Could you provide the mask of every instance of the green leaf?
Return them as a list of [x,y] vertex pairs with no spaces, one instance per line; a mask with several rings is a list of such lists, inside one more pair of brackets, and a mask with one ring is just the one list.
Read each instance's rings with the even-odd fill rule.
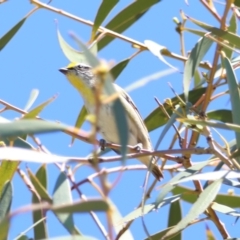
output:
[[[232,18],[231,16],[230,22],[228,27],[228,31],[234,33],[238,32],[237,31],[237,18],[235,13],[233,10],[232,14]],[[232,57],[232,55],[233,51],[231,49],[227,48],[223,48],[223,50],[225,53],[227,57],[227,58],[231,59]]]
[[118,79],[117,78],[124,69],[128,64],[131,59],[132,58],[128,58],[126,59],[125,59],[120,62],[113,67],[110,71],[111,74],[114,80]]
[[201,214],[205,211],[215,198],[220,189],[222,183],[222,179],[220,179],[212,183],[200,194],[198,199],[196,201],[192,206],[190,210],[186,216],[174,227],[168,232],[167,233],[164,237],[169,237],[184,229],[194,220]]
[[[137,0],[139,1],[134,1],[128,6],[116,15],[106,26],[106,28],[116,32],[121,33],[127,29],[134,23],[139,19],[155,4],[161,1],[159,0],[147,0],[149,1],[143,0]],[[103,48],[113,40],[114,38],[110,36],[106,36],[101,39],[98,44],[99,50]]]
[[102,200],[92,200],[82,201],[83,200],[72,203],[64,204],[64,203],[60,205],[60,206],[56,204],[52,209],[59,217],[61,214],[61,219],[64,213],[65,216],[75,213],[81,213],[93,211],[108,211],[109,209],[109,205],[106,201]]
[[[240,113],[240,108],[239,110],[240,102],[240,93],[237,79],[234,71],[228,58],[227,57],[223,57],[223,63],[225,67],[226,71],[227,81],[229,87],[229,91],[232,108],[232,113],[233,123],[239,125],[240,125],[240,117],[239,119]],[[239,149],[240,147],[240,134],[239,132],[235,132],[236,140],[236,144]],[[237,161],[240,162],[240,157],[237,157]]]
[[199,21],[192,18],[188,17],[188,19],[197,25],[201,27],[210,32],[218,37],[222,38],[222,39],[227,41],[233,46],[239,49],[240,47],[240,37],[237,35],[228,31],[225,31],[221,29],[214,27]]
[[[182,215],[180,201],[176,201],[172,203],[171,203],[168,219],[168,226],[169,228],[174,226],[179,222],[181,221],[182,217]],[[181,240],[182,238],[182,236],[181,231],[180,233],[172,238],[170,239],[175,240]]]
[[173,228],[174,227],[171,227],[167,228],[150,236],[149,238],[145,238],[145,240],[157,240],[162,239],[163,235],[164,237],[165,235],[169,230]]
[[19,164],[19,162],[12,162],[7,160],[3,160],[2,162],[1,160],[0,171],[0,177],[1,175],[0,182],[0,192],[2,192],[4,187],[4,184],[6,184],[6,182],[10,182],[12,179],[16,171]]
[[41,239],[44,240],[97,240],[96,238],[85,236],[79,236],[73,235],[75,236],[66,236],[53,238]]
[[0,238],[1,240],[5,240],[8,239],[8,234],[10,222],[9,224],[9,218],[5,217],[7,218],[5,218],[1,221],[0,222]]
[[27,18],[24,18],[20,21],[12,28],[0,39],[0,52],[7,44],[14,36],[24,23],[26,19]]
[[6,123],[0,123],[0,137],[17,137],[22,135],[39,133],[54,132],[58,131],[67,130],[67,126],[57,123],[53,122],[49,122],[38,120],[19,120],[15,121]]
[[[84,105],[81,109],[81,110],[78,116],[75,124],[75,128],[81,128],[81,127],[85,120],[87,113],[86,107]],[[72,137],[71,144],[73,144],[75,139],[76,138]]]
[[93,24],[91,37],[92,41],[95,37],[97,31],[99,27],[103,22],[110,12],[119,1],[120,0],[102,0],[102,2],[99,8],[94,21],[94,26]]
[[[158,206],[158,204],[160,204],[168,193],[172,191],[175,187],[171,184],[182,178],[190,176],[194,174],[199,171],[210,163],[210,161],[204,161],[204,162],[197,164],[189,168],[173,177],[168,183],[163,186],[161,190],[159,195],[157,197],[155,201],[155,205]],[[176,195],[175,192],[174,195]]]
[[49,104],[54,100],[56,99],[56,96],[53,97],[41,104],[30,111],[24,115],[22,119],[30,119],[34,118],[39,115],[42,110]]
[[194,73],[194,87],[195,89],[200,87],[201,85],[201,81],[202,83],[201,78],[200,74],[198,70],[197,69]]
[[34,88],[31,92],[29,99],[25,107],[24,106],[24,111],[28,111],[31,107],[37,98],[39,94],[39,90],[35,89]]
[[[162,126],[168,122],[168,119],[162,110],[158,107],[153,112],[148,115],[144,121],[147,128],[149,132],[154,130]],[[206,89],[207,88],[197,88],[199,89],[195,89],[189,92],[189,102],[190,102],[194,105],[201,96],[205,93]],[[166,103],[162,104],[170,116],[172,115],[172,108]],[[171,99],[171,101],[173,104],[173,106],[177,105],[179,103],[179,99],[176,97],[175,97]],[[182,99],[184,99],[184,94],[182,94],[178,96]]]
[[[52,203],[52,199],[51,198],[48,194],[46,188],[47,188],[46,171],[46,167],[47,166],[43,165],[37,170],[36,177],[28,168],[28,174],[33,185],[35,189],[41,198],[42,199],[46,200],[51,203]],[[40,211],[34,211],[32,212],[33,216],[33,219],[34,223],[40,222],[36,225],[34,225],[34,239],[43,239],[48,237],[46,223],[45,221],[38,222],[45,217],[44,211],[38,210]],[[35,194],[33,194],[32,199],[32,203],[35,204],[41,203],[38,198]]]
[[228,130],[232,130],[236,132],[240,132],[240,125],[233,124],[227,123],[222,123],[211,121],[205,121],[189,119],[177,119],[181,122],[187,123],[195,125],[206,126],[217,128]]
[[230,110],[224,109],[218,109],[220,110],[216,110],[208,112],[207,113],[207,117],[210,119],[216,120],[226,123],[232,123],[232,112]]
[[[70,186],[69,181],[66,176],[65,173],[61,172],[57,180],[54,188],[53,197],[53,204],[56,206],[67,204],[72,204],[72,199],[71,190]],[[59,220],[63,225],[69,232],[71,234],[75,234],[79,235],[80,233],[77,231],[75,225],[74,227],[73,215],[68,213],[56,213],[56,215]]]
[[[116,205],[109,199],[108,198],[109,209],[110,207],[111,211],[112,224],[115,230],[116,235],[117,234],[122,230],[123,226],[124,225],[119,225],[119,222],[122,222],[123,217],[122,216]],[[130,229],[127,229],[121,236],[121,240],[132,240],[134,239],[130,231]]]
[[205,37],[202,37],[197,43],[192,50],[185,64],[183,80],[184,93],[186,101],[188,101],[188,96],[190,85],[191,80],[195,73],[199,65],[199,64],[205,55],[208,51],[212,44],[212,40],[209,39]]
[[[181,186],[176,186],[172,191],[173,194],[182,194],[181,196],[181,200],[183,200],[187,202],[192,204],[193,203],[197,200],[198,196],[195,194],[193,194],[195,190]],[[218,194],[216,197],[215,202],[219,203],[220,204],[226,205],[226,202],[228,206],[234,208],[239,208],[240,206],[240,196],[234,195],[222,194]]]
[[[59,30],[57,29],[58,40],[61,48],[63,52],[67,59],[71,62],[89,63],[84,54],[81,52],[74,49],[69,45],[68,44],[61,35]],[[97,42],[93,42],[89,48],[90,51],[95,55],[97,55]]]
[[0,221],[1,221],[6,217],[10,210],[12,201],[13,194],[12,185],[10,181],[9,181],[5,183],[2,191],[0,197]]
[[133,220],[147,214],[151,212],[157,208],[161,208],[162,207],[171,204],[171,203],[176,201],[180,199],[180,195],[173,195],[175,196],[168,197],[163,199],[160,204],[159,203],[156,208],[156,205],[157,204],[153,203],[144,205],[144,209],[143,207],[140,207],[136,209],[123,218],[119,223],[121,225],[125,224],[125,223]]
[[[28,173],[28,174],[32,183],[34,187],[41,199],[42,200],[46,201],[50,203],[52,203],[52,200],[47,191],[46,187],[44,187],[41,181],[42,180],[38,178],[41,176],[38,177],[33,174],[29,168],[28,170],[27,169]],[[46,165],[44,165],[38,170],[37,174],[40,175],[40,173],[39,172],[42,167]],[[43,181],[45,181],[44,179]]]

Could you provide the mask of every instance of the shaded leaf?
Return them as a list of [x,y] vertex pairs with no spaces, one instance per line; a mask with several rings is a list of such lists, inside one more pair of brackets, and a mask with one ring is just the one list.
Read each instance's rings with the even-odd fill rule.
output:
[[126,58],[128,59],[125,59],[115,65],[110,71],[111,74],[114,80],[118,79],[117,78],[124,69],[128,64],[131,59],[130,58]]
[[74,237],[72,236],[66,236],[53,238],[41,239],[44,240],[97,240],[96,238],[87,236],[78,236],[74,235]]
[[199,64],[205,55],[208,51],[212,44],[212,40],[209,39],[205,37],[202,37],[197,43],[192,50],[185,64],[184,70],[183,83],[185,98],[188,102],[188,96],[190,85],[191,80],[195,73],[199,65]]
[[70,214],[77,213],[87,212],[94,211],[108,211],[109,209],[109,205],[106,201],[102,200],[92,200],[82,201],[83,200],[72,203],[57,205],[51,209],[59,216],[60,216],[60,214],[63,215],[64,212],[66,216]]
[[222,179],[220,179],[210,184],[199,196],[199,197],[196,201],[192,206],[190,210],[186,216],[175,226],[170,230],[167,233],[164,237],[168,237],[175,234],[180,231],[181,231],[187,227],[189,223],[190,223],[194,220],[202,213],[207,209],[210,204],[215,198],[219,190],[222,183]]
[[217,128],[228,130],[232,130],[236,132],[240,132],[240,125],[233,124],[227,123],[221,123],[213,121],[204,121],[192,119],[178,119],[178,121],[195,125],[206,126]]
[[[106,28],[116,32],[121,33],[128,28],[139,19],[155,4],[161,1],[159,0],[147,0],[149,1],[143,0],[139,0],[133,2],[115,16],[106,26]],[[101,39],[98,44],[99,50],[103,48],[113,40],[114,38],[110,36],[106,36]]]
[[[210,161],[204,161],[204,162],[197,164],[189,168],[173,177],[168,183],[163,186],[161,190],[159,195],[157,197],[155,203],[156,206],[162,202],[166,195],[174,189],[174,186],[171,184],[182,178],[190,176],[201,170],[204,167],[208,165]],[[174,195],[176,195],[175,193]]]
[[[228,27],[228,31],[234,33],[238,32],[237,31],[237,18],[235,13],[233,10],[232,14],[232,18],[231,16],[230,22]],[[227,58],[231,59],[232,57],[232,55],[233,51],[231,49],[227,48],[223,48],[223,50],[225,53],[227,57]]]
[[10,181],[9,181],[5,183],[2,191],[0,197],[0,221],[3,221],[5,217],[7,217],[8,212],[9,213],[11,206],[13,194],[12,185]]
[[162,238],[164,236],[165,236],[166,233],[174,227],[170,227],[168,228],[167,228],[150,236],[150,238],[145,238],[145,240],[158,240]]
[[[228,58],[227,57],[223,57],[223,60],[222,60],[226,70],[227,81],[229,89],[230,98],[232,107],[232,113],[233,123],[239,125],[240,125],[240,117],[239,119],[240,113],[240,108],[239,110],[240,102],[240,93],[238,85],[238,81],[236,77],[235,73]],[[236,140],[236,144],[239,149],[240,147],[240,132],[235,132]],[[240,157],[237,157],[237,161],[240,162]]]
[[[194,194],[195,190],[181,186],[176,186],[172,191],[173,194],[182,194],[180,199],[190,203],[194,203],[197,200],[198,196],[199,195]],[[228,206],[234,208],[239,208],[240,206],[240,197],[236,195],[218,194],[216,197],[215,202],[225,205],[227,203]]]
[[[77,118],[75,125],[76,128],[81,128],[81,127],[84,122],[87,115],[87,111],[85,106],[84,105],[81,109],[81,110]],[[71,144],[73,144],[75,139],[76,138],[72,137]]]
[[5,217],[7,218],[5,218],[1,221],[0,222],[0,239],[4,239],[2,240],[8,239],[8,234],[10,222],[9,224],[9,218]]
[[119,1],[120,0],[103,0],[99,8],[95,18],[93,27],[92,28],[91,39],[93,40],[99,27],[103,22],[110,12]]
[[232,123],[232,112],[230,110],[224,109],[218,109],[220,110],[216,110],[208,112],[207,113],[207,117],[210,119],[216,120],[226,123]]
[[[53,193],[53,203],[56,207],[56,208],[60,206],[58,205],[70,204],[72,207],[72,198],[70,185],[65,173],[61,172],[56,182]],[[73,217],[71,213],[56,213],[56,215],[59,220],[63,225],[69,232],[71,234],[75,234],[79,235],[80,234],[74,225]]]
[[[154,130],[162,126],[168,122],[168,119],[162,110],[158,107],[151,113],[148,115],[144,121],[147,128],[149,132]],[[207,88],[197,88],[199,89],[195,89],[189,92],[189,102],[190,102],[194,105],[201,96],[205,93],[206,89]],[[166,103],[162,104],[170,116],[172,115],[173,111],[171,106],[170,106]],[[171,99],[173,106],[179,104],[179,99],[176,97],[175,97]],[[178,96],[182,99],[184,99],[184,94],[182,94]]]
[[13,37],[21,27],[24,23],[26,19],[27,18],[24,18],[20,21],[12,28],[2,37],[1,36],[0,43],[0,51],[2,50]]
[[[182,215],[180,201],[176,201],[172,203],[171,203],[168,219],[168,226],[169,228],[174,226],[182,219]],[[172,238],[170,239],[175,240],[181,240],[182,238],[182,236],[181,231],[180,233]]]
[[[41,198],[41,200],[48,201],[46,202],[52,203],[52,200],[47,191],[46,187],[43,186],[39,178],[32,173],[30,169],[28,169],[28,174],[30,178],[31,182],[33,185],[35,189]],[[39,172],[41,168],[38,171],[38,175],[40,174]]]
[[227,41],[233,46],[239,49],[240,47],[240,37],[237,35],[228,31],[225,31],[221,29],[211,26],[205,23],[199,21],[192,18],[188,17],[188,19],[197,25],[201,27],[210,32],[218,37],[219,37]]
[[[52,201],[46,190],[47,185],[46,174],[46,167],[47,166],[43,165],[37,170],[36,176],[34,176],[30,170],[29,168],[28,170],[28,174],[33,185],[35,189],[41,198],[41,199],[45,199],[49,201],[51,203]],[[33,219],[34,223],[39,222],[37,225],[34,225],[34,239],[43,239],[48,237],[46,223],[45,221],[41,221],[45,216],[44,211],[38,210],[40,211],[34,211],[32,212],[33,216]],[[32,204],[36,204],[41,202],[35,194],[33,194],[32,199]]]
[[[133,220],[149,213],[156,209],[156,204],[154,203],[150,203],[152,204],[147,204],[143,206],[145,207],[140,207],[136,209],[123,218],[121,222],[118,223],[121,224],[121,225],[125,223]],[[173,202],[178,201],[180,199],[180,195],[173,195],[175,196],[168,197],[163,199],[160,204],[157,205],[157,208],[160,208],[167,205],[172,203]]]

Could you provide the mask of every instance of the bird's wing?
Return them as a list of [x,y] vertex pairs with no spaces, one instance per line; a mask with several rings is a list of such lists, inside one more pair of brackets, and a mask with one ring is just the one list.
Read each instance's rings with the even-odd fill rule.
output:
[[130,119],[130,121],[132,121],[136,129],[129,129],[130,131],[133,130],[137,136],[138,143],[142,143],[144,148],[150,149],[152,148],[151,143],[149,136],[148,131],[142,118],[136,106],[131,98],[122,88],[115,84],[114,85],[115,89],[116,87],[116,91],[120,93],[120,100],[122,103],[126,112]]

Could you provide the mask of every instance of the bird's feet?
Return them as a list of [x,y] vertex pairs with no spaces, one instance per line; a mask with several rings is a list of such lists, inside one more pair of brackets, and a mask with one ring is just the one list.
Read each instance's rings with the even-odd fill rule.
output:
[[99,141],[99,145],[102,152],[103,151],[106,149],[106,140],[102,139],[100,139]]
[[134,148],[138,153],[142,151],[141,150],[143,149],[142,143],[140,143],[136,144],[134,147],[133,145]]

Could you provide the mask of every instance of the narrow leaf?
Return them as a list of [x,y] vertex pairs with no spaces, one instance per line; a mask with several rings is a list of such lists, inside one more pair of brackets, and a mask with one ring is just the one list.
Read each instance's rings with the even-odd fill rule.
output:
[[10,210],[12,201],[13,194],[12,185],[10,181],[9,181],[5,183],[2,191],[0,197],[0,221],[1,221],[6,217]]
[[[57,28],[57,34],[59,43],[62,50],[67,59],[71,62],[73,62],[88,63],[88,62],[84,54],[83,53],[72,48],[64,39],[61,35],[59,30]],[[91,52],[95,55],[97,55],[97,42],[93,42],[89,48]]]
[[[159,2],[161,1],[159,0],[147,0],[149,1],[143,0],[137,0],[139,1],[134,1],[124,9],[115,16],[106,26],[106,28],[116,32],[121,33],[127,29],[139,19],[154,5]],[[99,50],[103,48],[113,40],[114,38],[110,36],[106,36],[101,39],[98,44]]]
[[199,197],[195,203],[192,206],[190,210],[186,216],[174,227],[164,236],[165,238],[175,234],[180,231],[186,228],[188,225],[190,223],[197,218],[200,214],[204,212],[215,198],[217,194],[218,193],[222,183],[222,179],[220,179],[215,182],[211,183],[199,196]]
[[157,56],[160,60],[161,61],[171,68],[177,71],[179,71],[178,69],[166,61],[163,57],[161,53],[163,51],[168,51],[166,47],[160,45],[150,40],[145,40],[144,42],[148,49],[153,55]]
[[24,23],[26,19],[27,18],[24,18],[20,21],[12,28],[2,37],[1,36],[0,43],[0,52],[7,44],[14,36]]
[[199,64],[205,55],[208,51],[212,44],[212,41],[209,39],[205,37],[202,37],[197,43],[192,50],[189,57],[185,64],[183,82],[184,92],[186,100],[187,101],[188,101],[188,97],[190,85],[191,80],[195,73],[199,65]]
[[[149,132],[154,130],[162,126],[168,122],[168,119],[162,110],[158,107],[154,110],[148,115],[144,121],[147,128]],[[206,90],[206,88],[198,88],[200,89],[196,89],[189,92],[189,102],[190,102],[194,105],[197,101],[202,95]],[[173,112],[171,105],[170,107],[167,103],[162,104],[170,116]],[[179,99],[176,97],[175,97],[171,99],[173,106],[177,105],[179,103]],[[178,96],[182,99],[184,99],[184,94],[182,94]]]
[[[30,170],[31,169],[28,169],[28,173],[31,181],[37,192],[41,198],[47,200],[51,203],[52,201],[46,190],[47,186],[46,173],[46,167],[47,166],[43,165],[37,170],[36,176],[34,176]],[[34,239],[43,239],[48,237],[46,223],[46,221],[41,221],[45,216],[44,211],[38,210],[40,211],[34,211],[32,212],[33,218],[34,223],[40,222],[38,224],[34,225]],[[33,194],[32,199],[32,203],[34,204],[38,204],[41,202],[35,194]]]
[[[176,201],[172,203],[171,203],[168,219],[168,226],[169,228],[174,226],[178,224],[178,222],[180,222],[182,218],[182,215],[180,201]],[[181,231],[180,233],[172,238],[170,239],[175,240],[181,240],[182,238],[182,236]]]
[[224,109],[218,109],[220,110],[216,110],[208,112],[207,113],[207,117],[210,119],[216,120],[226,123],[233,123],[232,118],[232,112],[230,110]]
[[[173,194],[182,194],[181,196],[181,200],[185,201],[192,204],[197,200],[198,196],[197,194],[193,194],[195,193],[195,189],[192,189],[181,186],[176,186],[172,191]],[[240,208],[240,196],[236,195],[222,194],[221,193],[216,196],[215,202],[225,205],[227,203],[228,206],[234,208]]]
[[190,176],[201,170],[204,167],[208,165],[210,161],[204,161],[204,162],[197,164],[189,168],[173,177],[167,184],[163,186],[161,190],[159,195],[157,197],[155,201],[155,205],[157,206],[162,202],[166,195],[174,189],[174,186],[171,184],[177,181],[182,178]]
[[95,37],[97,31],[99,27],[103,22],[110,12],[119,1],[120,0],[103,0],[99,8],[94,21],[94,26],[93,24],[91,37],[92,41]]
[[37,89],[33,89],[31,92],[29,99],[25,107],[24,106],[24,111],[28,111],[31,107],[37,98],[39,94],[39,90]]
[[[239,109],[240,103],[240,92],[237,79],[234,71],[228,58],[227,57],[223,57],[223,63],[226,69],[227,81],[229,87],[229,91],[232,108],[232,113],[233,123],[239,125],[240,125],[240,117],[239,119],[240,113],[240,107]],[[239,149],[240,147],[240,134],[239,132],[235,132],[236,140],[236,144]],[[238,156],[237,158],[238,162],[240,162],[240,158]]]
[[[65,204],[72,204],[72,198],[70,185],[65,173],[61,172],[57,180],[54,188],[53,197],[53,203],[56,207],[57,206]],[[76,229],[74,225],[73,217],[71,213],[56,213],[56,215],[59,220],[69,232],[71,234],[75,234],[79,235],[79,233]]]
[[56,99],[56,96],[53,97],[41,104],[30,111],[24,115],[22,119],[30,119],[34,118],[39,115],[42,110],[49,104],[54,100]]
[[58,123],[41,121],[39,120],[19,120],[15,121],[6,123],[0,123],[0,137],[16,137],[28,134],[43,133],[50,132],[54,132],[58,131],[67,130],[67,126]]
[[79,213],[94,211],[108,211],[109,209],[109,205],[106,201],[102,200],[89,200],[87,201],[79,201],[72,203],[65,204],[61,204],[60,206],[56,204],[52,209],[55,213],[57,213],[60,218],[60,215],[62,220],[63,218],[63,214],[64,212],[66,216],[71,216],[68,214]]

